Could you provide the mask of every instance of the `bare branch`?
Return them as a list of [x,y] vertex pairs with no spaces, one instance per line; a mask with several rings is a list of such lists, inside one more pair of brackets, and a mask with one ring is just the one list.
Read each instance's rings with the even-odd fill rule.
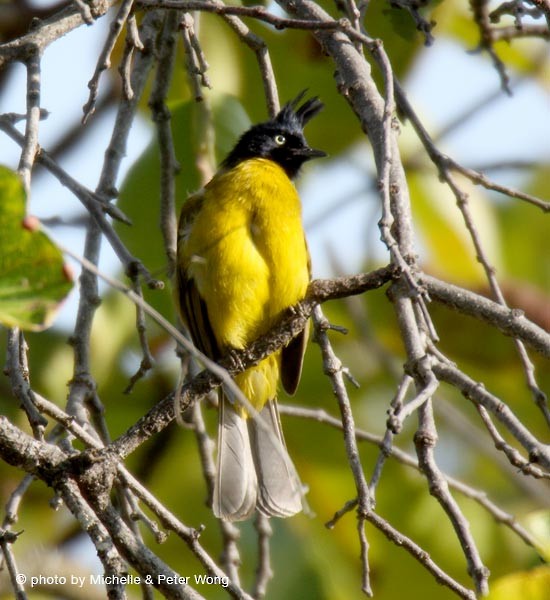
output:
[[204,100],[202,87],[210,88],[211,86],[209,79],[206,73],[208,65],[195,31],[193,17],[188,13],[184,13],[181,19],[180,26],[182,33],[182,38],[184,43],[186,59],[186,66],[188,74],[194,93],[195,100],[198,102]]
[[144,46],[140,38],[137,24],[135,14],[131,13],[127,20],[127,24],[125,46],[123,56],[119,68],[119,72],[122,78],[124,98],[128,101],[132,100],[134,94],[131,81],[131,71],[133,55],[136,49],[140,51],[144,50]]
[[536,478],[545,478],[550,479],[550,473],[546,473],[530,462],[523,457],[518,450],[507,444],[494,425],[488,412],[483,405],[477,403],[476,407],[482,419],[494,442],[495,448],[505,454],[511,465],[519,469],[523,474],[530,475]]
[[[127,394],[131,393],[136,383],[150,371],[155,362],[148,343],[145,314],[141,306],[136,304],[135,308],[136,312],[136,328],[143,356],[138,369],[130,379],[128,386],[125,388],[124,393]],[[132,285],[134,293],[143,299],[142,290],[138,283],[134,281]]]
[[476,596],[475,592],[466,588],[452,578],[435,563],[427,552],[406,536],[397,530],[384,519],[376,513],[372,511],[366,515],[366,519],[387,537],[392,542],[405,550],[421,563],[435,578],[440,583],[446,586],[458,595],[458,596],[467,600],[475,600]]
[[522,310],[505,307],[492,301],[485,297],[470,291],[439,280],[423,273],[420,277],[421,284],[425,285],[430,295],[434,300],[461,312],[485,322],[497,328],[504,334],[520,340],[530,346],[544,357],[550,358],[550,334],[527,319]]
[[[391,416],[387,422],[386,431],[380,447],[380,452],[373,471],[373,474],[369,482],[369,487],[372,497],[374,498],[376,489],[382,473],[383,466],[387,458],[392,455],[392,443],[394,434],[393,432],[395,428],[391,423]],[[408,390],[413,381],[411,376],[404,374],[399,384],[396,394],[392,400],[389,410],[394,414],[398,414],[401,410]],[[359,436],[358,432],[355,434]]]
[[364,525],[366,514],[371,511],[372,501],[368,485],[366,481],[357,446],[354,419],[346,389],[343,374],[343,365],[334,353],[326,332],[328,323],[320,308],[316,307],[313,314],[315,329],[314,339],[320,346],[323,359],[323,371],[330,379],[333,391],[338,403],[341,414],[344,434],[345,445],[349,463],[353,476],[358,496],[357,525],[361,549],[362,573],[362,589],[369,597],[373,594],[370,582],[370,570],[368,558],[368,545]]
[[[539,554],[544,553],[539,543],[528,531],[519,524],[514,516],[506,512],[489,499],[486,492],[468,485],[452,476],[442,473],[449,487],[476,502],[491,514],[496,521],[508,527],[526,543],[536,549]],[[381,452],[379,459],[383,456],[386,458],[391,457],[406,466],[419,470],[418,461],[410,454],[395,446],[387,444],[386,433],[383,437],[366,431],[362,429],[356,428],[355,432],[358,442],[363,441],[378,447]],[[343,430],[342,421],[330,415],[323,409],[313,409],[306,407],[285,404],[280,407],[281,414],[296,418],[311,420],[341,430]],[[346,504],[336,517],[327,524],[328,528],[333,528],[337,520],[357,506],[357,500],[355,499]],[[523,469],[534,470],[538,473],[533,476],[544,476],[543,472],[537,467],[523,461],[515,465]],[[372,492],[373,485],[371,479],[370,487]]]
[[87,102],[83,108],[83,115],[82,122],[86,123],[95,110],[95,104],[97,99],[99,82],[102,73],[111,67],[110,57],[119,36],[132,10],[133,6],[134,0],[123,0],[115,18],[111,21],[109,33],[99,56],[94,73],[88,84],[90,94]]
[[19,165],[18,172],[21,178],[28,198],[30,194],[31,180],[31,173],[38,149],[38,128],[41,117],[40,103],[41,93],[41,83],[40,79],[41,73],[41,54],[37,51],[28,55],[26,63],[27,71],[27,93],[26,98],[27,102],[26,125],[23,145]]
[[475,583],[477,594],[482,595],[488,595],[488,580],[489,572],[482,562],[474,539],[471,534],[469,524],[456,502],[449,491],[448,486],[435,461],[434,448],[438,439],[433,413],[431,399],[419,407],[419,427],[415,435],[415,443],[417,450],[419,466],[427,478],[430,492],[438,501],[447,514],[455,530],[468,563],[468,571]]
[[[226,577],[225,573],[219,568],[200,544],[199,540],[200,532],[184,525],[153,496],[122,464],[117,463],[117,473],[124,485],[152,511],[160,520],[163,526],[171,530],[184,541],[211,575],[219,578]],[[46,399],[36,395],[36,400],[39,410],[54,419],[63,427],[90,448],[100,451],[105,448],[96,436],[92,435],[75,421],[71,416]],[[231,580],[227,588],[234,597],[249,600],[248,596]],[[97,453],[96,460],[100,459],[99,453]]]
[[[29,56],[40,54],[51,44],[70,31],[86,23],[87,19],[83,16],[76,3],[71,3],[49,18],[41,22],[37,27],[33,28],[26,34],[10,42],[0,45],[0,69],[4,67],[6,63],[17,60],[25,62]],[[91,14],[94,19],[102,17],[117,0],[103,0],[91,4]]]
[[474,20],[478,26],[480,34],[479,49],[487,52],[492,60],[494,66],[500,78],[502,90],[511,96],[511,90],[509,85],[510,80],[503,62],[498,55],[493,45],[494,40],[492,36],[492,28],[490,24],[489,11],[489,2],[486,0],[471,0],[470,3],[473,13]]
[[528,453],[530,462],[537,463],[543,468],[550,472],[550,448],[545,444],[540,442],[519,420],[508,406],[484,388],[483,384],[477,382],[451,364],[438,362],[433,365],[434,372],[439,379],[455,386],[464,396],[475,404],[482,406],[499,420]]
[[253,597],[260,600],[266,596],[268,583],[272,579],[274,575],[271,564],[270,547],[270,539],[273,533],[269,518],[257,512],[255,523],[255,527],[258,534],[258,565],[256,571],[256,576],[254,586]]
[[426,129],[416,114],[409,102],[404,90],[398,82],[394,82],[397,102],[399,108],[406,116],[413,126],[418,136],[431,159],[438,169],[445,182],[447,180],[446,175],[449,170],[454,170],[459,172],[471,180],[474,184],[479,184],[488,189],[507,195],[512,198],[520,199],[530,203],[538,207],[544,212],[550,212],[550,202],[541,199],[521,191],[498,184],[492,181],[481,173],[465,167],[461,165],[448,156],[444,154],[437,148]]
[[35,438],[40,440],[44,439],[44,431],[48,424],[47,420],[38,412],[34,404],[34,394],[30,385],[30,377],[28,365],[27,354],[28,347],[23,334],[18,328],[13,328],[8,331],[8,343],[7,354],[8,358],[5,373],[10,379],[11,389],[19,401],[21,406],[27,415],[30,424]]
[[178,12],[168,11],[165,15],[163,28],[157,42],[157,59],[158,63],[155,81],[149,102],[152,113],[152,118],[156,125],[160,152],[161,172],[160,224],[167,258],[168,277],[172,277],[175,268],[176,256],[176,240],[177,224],[175,216],[175,183],[174,178],[180,167],[176,158],[171,127],[171,117],[170,112],[166,104],[166,100],[171,80],[175,56],[175,45],[180,16]]
[[0,549],[5,560],[10,579],[15,595],[15,600],[28,600],[19,574],[15,558],[11,550],[10,545],[14,543],[17,539],[19,534],[14,533],[0,528]]
[[[476,252],[476,257],[484,270],[495,300],[505,308],[507,305],[496,276],[496,270],[492,265],[485,251],[470,209],[468,194],[461,189],[450,171],[455,168],[465,174],[464,168],[456,164],[438,150],[420,121],[410,106],[405,95],[399,85],[396,82],[396,92],[398,96],[400,107],[411,121],[418,135],[425,147],[430,157],[438,169],[441,179],[446,182],[453,193]],[[550,427],[550,410],[548,406],[546,396],[535,381],[534,367],[521,340],[514,340],[525,373],[527,384],[536,403]],[[480,174],[479,184],[486,180]]]

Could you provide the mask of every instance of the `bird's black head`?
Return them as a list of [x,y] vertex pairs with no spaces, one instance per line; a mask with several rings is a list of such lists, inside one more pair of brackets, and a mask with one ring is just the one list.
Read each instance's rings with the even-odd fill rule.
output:
[[307,122],[323,108],[322,102],[316,97],[307,101],[299,107],[298,106],[304,95],[304,90],[293,100],[287,103],[273,119],[253,126],[244,133],[222,164],[225,168],[232,168],[244,160],[254,158],[267,158],[279,164],[285,171],[290,178],[294,178],[303,164],[310,159],[326,156],[325,152],[313,149],[309,146],[304,136],[303,129]]

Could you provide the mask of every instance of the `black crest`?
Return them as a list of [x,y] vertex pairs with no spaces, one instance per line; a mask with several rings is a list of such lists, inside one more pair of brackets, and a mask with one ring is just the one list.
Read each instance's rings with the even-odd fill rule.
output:
[[311,148],[306,141],[303,130],[306,124],[323,108],[323,104],[318,97],[313,97],[299,106],[307,90],[303,90],[296,98],[285,104],[278,114],[271,120],[253,126],[242,135],[234,148],[221,165],[226,168],[232,168],[245,160],[256,158],[263,158],[271,160],[279,164],[286,172],[290,178],[295,177],[303,163],[314,158],[326,156],[325,152]]
[[298,108],[299,104],[307,92],[307,90],[303,90],[292,100],[286,103],[275,118],[275,121],[283,125],[291,125],[302,130],[311,119],[323,109],[323,104],[318,97],[314,97],[306,101],[303,105]]

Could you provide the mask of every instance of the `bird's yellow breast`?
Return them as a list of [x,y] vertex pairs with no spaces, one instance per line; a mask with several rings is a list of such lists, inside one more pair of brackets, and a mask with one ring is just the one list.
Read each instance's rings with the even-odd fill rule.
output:
[[300,201],[296,189],[281,167],[271,161],[263,159],[252,159],[243,162],[229,171],[220,173],[206,186],[203,205],[195,220],[184,245],[182,258],[187,264],[188,277],[194,279],[200,294],[206,303],[213,331],[221,347],[243,348],[261,334],[267,332],[284,310],[304,297],[309,279],[307,250],[302,226]]

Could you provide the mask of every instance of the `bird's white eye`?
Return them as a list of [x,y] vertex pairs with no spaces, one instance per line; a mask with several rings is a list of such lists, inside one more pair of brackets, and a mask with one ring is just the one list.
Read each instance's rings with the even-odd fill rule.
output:
[[281,134],[278,134],[274,136],[274,141],[275,139],[276,144],[280,145],[280,146],[285,144],[286,140],[285,136]]

